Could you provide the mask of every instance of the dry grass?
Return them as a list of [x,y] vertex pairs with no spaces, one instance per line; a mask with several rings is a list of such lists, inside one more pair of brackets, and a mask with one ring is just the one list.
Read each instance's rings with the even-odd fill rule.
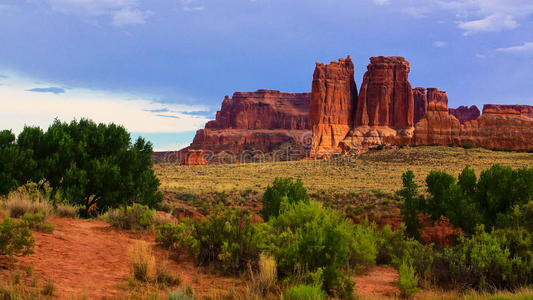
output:
[[129,251],[131,271],[134,278],[139,281],[146,282],[150,281],[155,271],[155,258],[148,243],[144,241],[137,241],[132,245],[130,246]]
[[529,300],[533,299],[533,288],[524,288],[514,292],[506,291],[502,291],[494,293],[479,292],[473,291],[468,291],[464,293],[460,292],[432,292],[436,295],[430,296],[421,296],[416,299],[433,300],[496,300]]
[[78,214],[80,210],[81,206],[75,206],[67,204],[58,204],[54,211],[55,215],[62,218],[78,218]]
[[468,149],[445,147],[414,147],[365,153],[356,158],[349,158],[313,161],[273,162],[230,165],[188,166],[179,166],[175,164],[165,164],[156,166],[156,172],[162,183],[162,189],[166,191],[195,194],[210,192],[246,191],[261,192],[277,177],[288,177],[301,178],[309,192],[319,192],[323,191],[338,193],[360,192],[374,190],[379,190],[390,193],[398,190],[401,185],[401,174],[408,169],[412,169],[416,176],[416,180],[420,185],[431,170],[440,169],[456,175],[468,164],[478,173],[494,164],[499,164],[515,167],[533,167],[533,153],[523,153],[500,152],[483,149]]
[[48,202],[44,199],[32,200],[26,193],[17,191],[16,192],[10,193],[7,199],[4,203],[4,207],[8,212],[9,216],[14,218],[18,218],[22,216],[27,213],[33,214],[41,212],[45,216],[51,215],[52,209]]
[[275,258],[273,256],[261,253],[259,258],[258,265],[259,271],[255,274],[251,273],[252,285],[252,289],[255,293],[263,296],[267,294],[276,284],[277,280],[277,266]]

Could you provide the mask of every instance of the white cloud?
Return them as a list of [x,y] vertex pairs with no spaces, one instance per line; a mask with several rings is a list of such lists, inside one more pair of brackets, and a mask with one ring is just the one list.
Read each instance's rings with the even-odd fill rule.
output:
[[447,45],[447,43],[443,41],[435,41],[433,44],[434,47],[439,47],[437,48],[443,47]]
[[112,24],[119,27],[129,25],[145,24],[148,17],[151,13],[150,11],[140,9],[140,5],[139,0],[47,0],[52,10],[66,14],[78,15],[93,18],[104,17],[109,18]]
[[207,107],[160,103],[142,97],[78,88],[72,88],[61,94],[45,93],[35,93],[26,90],[34,88],[51,86],[51,83],[35,84],[34,80],[18,77],[9,73],[8,78],[2,80],[0,87],[0,129],[11,129],[15,132],[20,132],[25,125],[39,126],[46,129],[56,117],[63,121],[69,121],[73,119],[90,118],[96,122],[120,124],[132,132],[158,133],[192,131],[202,128],[208,120],[205,116],[194,115],[195,112],[208,112]]
[[389,4],[390,2],[390,0],[373,0],[374,3],[378,5],[382,5]]
[[505,30],[511,30],[516,28],[520,25],[514,18],[513,16],[498,13],[486,17],[482,19],[478,20],[463,22],[459,22],[458,25],[459,28],[465,30],[464,35],[467,36],[483,32],[499,32]]
[[[458,28],[464,31],[464,35],[471,35],[490,32],[499,32],[507,30],[513,30],[519,27],[521,22],[528,19],[533,13],[533,0],[398,0],[393,3],[397,4],[401,12],[415,18],[423,18],[432,15],[438,18],[442,19],[443,11],[453,13]],[[381,5],[391,0],[373,0],[375,3]]]
[[515,54],[533,54],[533,42],[526,42],[522,45],[496,49],[496,51],[501,52]]
[[128,25],[144,24],[146,23],[146,19],[150,12],[146,11],[141,11],[141,10],[125,8],[117,12],[113,17],[113,22],[112,20],[113,25],[120,27]]

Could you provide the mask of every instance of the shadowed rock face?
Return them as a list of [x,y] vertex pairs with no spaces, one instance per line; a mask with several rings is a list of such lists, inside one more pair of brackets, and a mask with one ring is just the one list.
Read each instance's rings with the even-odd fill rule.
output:
[[477,106],[473,105],[469,107],[465,106],[459,106],[459,107],[455,109],[449,108],[448,110],[450,114],[454,116],[459,120],[461,124],[465,123],[465,122],[477,119],[480,115],[480,112]]
[[505,105],[489,104],[485,104],[483,107],[483,112],[487,111],[485,110],[501,111],[510,109],[515,110],[519,112],[524,116],[526,117],[533,118],[533,106],[527,105]]
[[216,153],[227,151],[237,154],[246,150],[257,150],[265,152],[271,151],[281,144],[288,142],[301,143],[306,136],[310,136],[309,108],[310,98],[310,93],[285,93],[273,90],[259,90],[255,92],[235,92],[232,98],[226,96],[222,104],[221,110],[217,112],[216,119],[207,123],[204,129],[199,129],[189,149],[200,149]]
[[414,100],[413,91],[408,80],[408,74],[410,70],[409,63],[402,57],[380,57],[371,57],[364,77],[357,103],[354,126],[340,145],[345,152],[354,149],[366,148],[389,143],[397,144],[408,143],[412,136],[414,128]]
[[311,98],[310,113],[313,135],[312,146],[311,151],[313,155],[320,152],[328,152],[332,151],[336,152],[340,150],[338,146],[353,125],[353,117],[357,101],[357,89],[354,77],[354,66],[352,61],[349,56],[345,59],[342,58],[327,65],[317,63],[313,77]]
[[381,57],[370,57],[370,63],[364,76],[357,105],[357,109],[355,123],[356,126],[385,126],[397,128],[408,128],[414,126],[414,107],[413,92],[410,84],[408,80],[408,74],[410,70],[409,63],[402,57]]
[[413,90],[414,102],[414,122],[415,124],[419,122],[425,115],[427,110],[427,105],[428,103],[427,98],[426,89],[422,87],[418,87]]

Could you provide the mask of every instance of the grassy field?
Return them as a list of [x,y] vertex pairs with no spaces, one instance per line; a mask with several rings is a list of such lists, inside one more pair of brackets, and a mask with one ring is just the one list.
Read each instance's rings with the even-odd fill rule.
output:
[[162,191],[191,193],[196,194],[210,192],[231,192],[254,191],[261,192],[277,177],[288,177],[301,178],[308,190],[312,193],[324,192],[329,193],[357,193],[371,191],[379,191],[390,193],[397,191],[401,186],[401,174],[410,168],[415,173],[417,182],[422,185],[427,174],[432,170],[444,170],[456,176],[466,165],[470,165],[478,174],[496,163],[516,168],[523,167],[533,167],[533,153],[500,152],[482,149],[468,149],[445,147],[417,147],[410,148],[387,150],[366,153],[356,157],[347,157],[328,160],[316,160],[285,162],[276,162],[223,165],[195,166],[179,166],[175,164],[165,164],[156,166],[156,172],[162,183]]

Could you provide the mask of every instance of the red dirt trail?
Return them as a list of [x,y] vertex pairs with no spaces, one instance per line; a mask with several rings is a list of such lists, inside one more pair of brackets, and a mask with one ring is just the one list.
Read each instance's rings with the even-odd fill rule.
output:
[[[167,258],[173,254],[154,244],[154,234],[131,233],[112,229],[108,223],[97,220],[85,220],[50,218],[48,221],[56,225],[53,234],[46,234],[34,232],[35,241],[34,254],[19,258],[15,266],[23,270],[30,265],[34,266],[33,272],[42,280],[41,284],[49,280],[53,282],[56,289],[54,293],[54,298],[78,298],[84,295],[89,299],[113,299],[126,297],[130,294],[128,282],[130,275],[128,253],[128,247],[137,240],[144,240],[152,244],[156,261],[168,260],[168,269],[180,277],[183,282],[193,287],[197,296],[201,296],[216,292],[225,291],[232,287],[242,285],[239,279],[222,277],[204,273],[190,261],[176,261]],[[0,279],[9,280],[9,271],[5,261],[0,261]]]

